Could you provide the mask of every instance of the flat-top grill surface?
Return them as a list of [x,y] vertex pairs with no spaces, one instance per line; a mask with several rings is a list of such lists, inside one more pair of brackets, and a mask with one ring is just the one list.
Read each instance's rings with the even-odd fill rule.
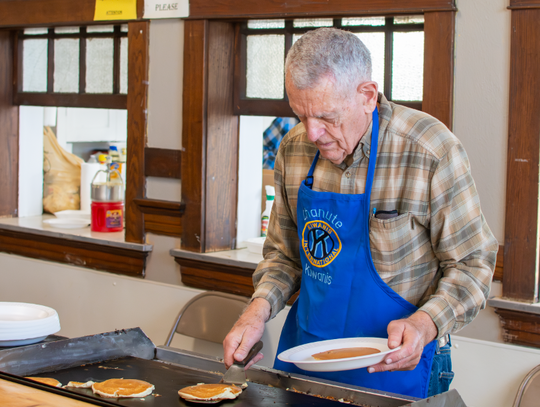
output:
[[[81,389],[67,388],[70,391],[87,395],[100,400],[106,400],[122,406],[144,406],[148,407],[175,406],[202,406],[202,404],[196,404],[185,401],[178,396],[178,390],[184,387],[201,383],[217,383],[221,380],[222,375],[170,364],[154,360],[148,360],[131,357],[119,359],[33,375],[37,377],[51,377],[57,379],[65,386],[70,380],[84,382],[91,380],[98,382],[113,378],[136,379],[143,380],[151,383],[156,387],[152,394],[143,398],[103,398],[92,393],[91,389]],[[248,386],[236,400],[222,402],[218,406],[248,406],[273,407],[277,405],[298,406],[343,406],[343,404],[336,401],[320,398],[255,383],[248,383]]]

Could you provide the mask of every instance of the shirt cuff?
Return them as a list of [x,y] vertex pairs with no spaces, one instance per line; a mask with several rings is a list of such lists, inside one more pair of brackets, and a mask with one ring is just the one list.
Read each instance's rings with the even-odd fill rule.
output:
[[440,297],[432,297],[429,301],[418,309],[428,314],[436,325],[438,332],[436,339],[439,339],[449,333],[451,333],[456,322],[456,318],[453,309],[447,301]]
[[258,285],[251,299],[252,302],[256,298],[263,298],[267,300],[270,304],[271,308],[271,312],[269,320],[273,319],[284,307],[281,291],[274,285],[271,283],[265,282]]

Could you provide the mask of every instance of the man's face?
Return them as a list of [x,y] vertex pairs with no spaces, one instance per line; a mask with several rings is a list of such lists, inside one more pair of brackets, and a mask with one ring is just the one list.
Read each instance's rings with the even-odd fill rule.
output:
[[[346,94],[338,91],[334,85],[333,78],[328,76],[322,77],[314,88],[301,90],[295,87],[288,74],[285,82],[291,108],[305,126],[309,140],[315,144],[323,157],[335,164],[340,164],[348,155],[352,153],[371,122],[371,113],[376,102],[377,87],[374,85],[375,103],[364,95],[363,83],[356,90],[352,90]],[[365,84],[375,84],[372,81]]]

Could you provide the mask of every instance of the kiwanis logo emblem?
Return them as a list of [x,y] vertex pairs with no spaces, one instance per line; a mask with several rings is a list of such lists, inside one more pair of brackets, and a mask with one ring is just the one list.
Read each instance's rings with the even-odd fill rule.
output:
[[302,247],[309,262],[316,267],[324,267],[332,262],[341,251],[341,241],[333,228],[327,223],[323,221],[311,221],[306,223],[302,235]]

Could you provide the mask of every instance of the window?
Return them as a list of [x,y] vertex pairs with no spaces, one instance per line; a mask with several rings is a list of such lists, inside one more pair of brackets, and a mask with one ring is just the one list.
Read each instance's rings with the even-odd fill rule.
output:
[[287,52],[297,39],[307,31],[322,27],[333,27],[350,31],[359,37],[371,52],[373,71],[372,79],[379,84],[379,89],[390,100],[418,109],[422,109],[424,48],[424,16],[420,16],[327,18],[283,20],[250,20],[239,25],[237,32],[240,37],[237,49],[235,95],[235,114],[289,116],[293,115],[288,105],[284,81],[284,63]]
[[115,108],[126,108],[128,51],[127,25],[99,25],[84,27],[30,28],[20,31],[17,38],[18,52],[14,99],[15,104],[26,105]]

